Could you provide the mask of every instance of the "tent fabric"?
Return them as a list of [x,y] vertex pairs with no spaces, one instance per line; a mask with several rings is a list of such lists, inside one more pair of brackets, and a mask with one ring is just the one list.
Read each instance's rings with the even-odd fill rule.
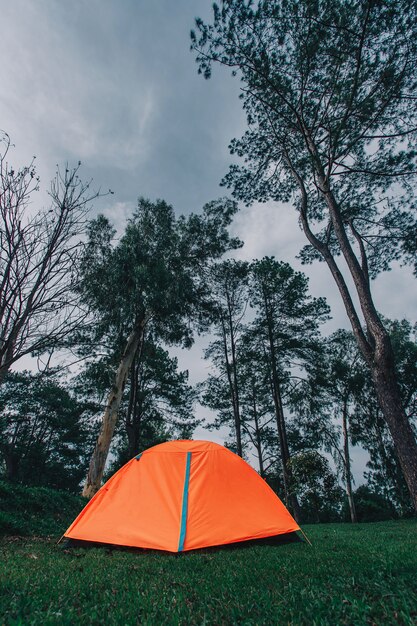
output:
[[240,457],[226,448],[212,442],[183,440],[164,443],[150,448],[127,463],[97,492],[64,534],[68,539],[178,552],[295,532],[299,527],[282,502],[257,472]]

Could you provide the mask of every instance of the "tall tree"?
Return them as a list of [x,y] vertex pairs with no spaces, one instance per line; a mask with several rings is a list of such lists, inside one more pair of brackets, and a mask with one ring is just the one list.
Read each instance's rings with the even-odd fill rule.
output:
[[325,433],[325,438],[336,460],[341,466],[351,518],[352,523],[357,521],[353,492],[353,481],[351,465],[350,448],[351,440],[350,423],[356,397],[360,397],[369,378],[366,371],[354,337],[352,333],[344,330],[338,330],[324,341],[324,353],[320,362],[315,365],[320,371],[313,384],[317,392],[321,397],[324,406],[330,413],[331,421],[341,425],[341,443],[330,423]]
[[167,342],[190,346],[192,342],[193,328],[205,325],[202,309],[210,301],[206,277],[211,264],[226,251],[240,245],[239,241],[230,237],[227,229],[237,208],[236,203],[225,200],[209,203],[203,209],[202,214],[176,218],[172,207],[160,200],[154,203],[140,198],[137,209],[127,225],[125,232],[116,245],[111,246],[114,230],[105,218],[100,217],[91,224],[88,243],[83,263],[83,279],[80,291],[83,299],[93,312],[97,321],[95,328],[97,339],[105,333],[108,338],[112,333],[114,345],[122,346],[114,382],[108,395],[100,432],[91,460],[83,495],[89,498],[99,489],[127,378],[134,362],[142,353],[146,333],[151,330],[155,336]]
[[[240,388],[238,372],[239,342],[241,337],[248,300],[247,286],[248,270],[248,263],[234,260],[226,260],[214,266],[210,276],[210,283],[213,301],[212,312],[212,326],[216,339],[211,342],[205,353],[205,358],[211,359],[216,367],[217,372],[216,377],[209,377],[204,398],[204,403],[214,409],[225,409],[218,425],[229,422],[229,411],[230,407],[233,417],[233,427],[236,451],[239,456],[243,456],[242,431],[242,421],[240,405]],[[220,382],[217,377],[223,380],[225,388],[222,393],[218,395]],[[229,398],[230,403],[225,400],[225,396]]]
[[274,403],[271,395],[270,378],[270,363],[265,350],[263,337],[258,335],[257,330],[247,326],[242,338],[241,354],[239,368],[241,387],[242,426],[246,437],[255,449],[261,476],[266,477],[273,468],[276,476],[277,459],[280,455],[279,445],[277,441],[277,433],[274,427],[275,417]]
[[299,516],[297,500],[291,486],[291,457],[287,434],[287,427],[284,408],[283,393],[289,375],[294,368],[300,368],[317,350],[319,324],[327,319],[329,310],[324,300],[312,298],[308,292],[308,281],[304,274],[294,271],[289,264],[277,261],[269,256],[252,264],[250,282],[250,302],[255,311],[255,318],[253,324],[254,331],[262,338],[270,369],[270,384],[274,406],[281,453],[283,480],[286,498],[290,502],[295,515]]
[[47,210],[33,210],[32,204],[39,186],[34,160],[27,166],[15,170],[8,162],[10,143],[9,137],[5,133],[0,138],[0,384],[13,364],[23,356],[32,353],[42,354],[59,346],[84,320],[86,314],[80,308],[74,288],[77,284],[80,255],[83,244],[80,236],[85,232],[87,215],[90,202],[100,194],[91,192],[89,183],[83,183],[78,176],[79,165],[72,169],[58,170],[49,190],[51,205]]
[[[209,78],[214,61],[229,67],[241,77],[243,102],[249,128],[241,139],[232,141],[231,152],[245,159],[245,166],[233,165],[224,182],[233,188],[235,196],[248,202],[271,199],[287,201],[295,196],[301,226],[310,244],[302,255],[305,260],[319,259],[326,262],[343,300],[358,346],[370,370],[380,406],[393,438],[395,447],[415,508],[417,504],[417,442],[402,404],[389,333],[375,307],[370,280],[394,259],[412,253],[416,246],[409,240],[416,227],[414,186],[416,173],[417,107],[417,4],[411,0],[285,0],[223,0],[220,7],[214,4],[214,18],[211,25],[197,19],[198,35],[192,32],[192,48],[196,51],[199,71]],[[343,257],[354,288],[344,277],[338,258]]]

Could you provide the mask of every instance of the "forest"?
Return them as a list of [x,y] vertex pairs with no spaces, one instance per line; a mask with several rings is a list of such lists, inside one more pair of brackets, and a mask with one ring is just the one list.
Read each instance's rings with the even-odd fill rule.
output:
[[[123,225],[98,211],[103,192],[84,180],[82,165],[59,167],[49,189],[49,204],[45,209],[36,204],[41,184],[34,162],[13,165],[13,140],[3,131],[0,154],[0,470],[3,481],[31,486],[46,486],[92,497],[104,481],[131,458],[151,446],[168,440],[193,438],[197,426],[250,462],[281,498],[298,522],[372,521],[411,516],[417,507],[417,325],[414,319],[389,319],[374,306],[373,281],[396,261],[417,268],[415,193],[417,120],[416,102],[416,8],[406,1],[401,11],[391,3],[364,2],[351,14],[348,3],[278,2],[229,0],[214,8],[212,24],[197,18],[190,42],[200,73],[207,79],[223,65],[242,81],[241,100],[247,119],[246,134],[230,143],[234,163],[222,182],[231,193],[183,215],[164,200],[139,197],[135,210]],[[332,315],[325,298],[311,295],[308,278],[279,255],[243,261],[236,257],[245,243],[234,236],[232,226],[241,203],[284,202],[296,213],[306,241],[298,256],[304,264],[319,263],[342,300],[349,325],[327,335],[323,328]],[[188,350],[200,337],[206,338],[206,378],[191,386],[188,371],[180,369],[174,350]],[[354,447],[368,457],[367,467],[361,482],[355,481]],[[272,228],[279,228],[279,210]]]
[[[3,157],[2,166],[2,218],[2,349],[0,394],[2,474],[6,481],[80,491],[105,411],[110,415],[112,434],[105,443],[112,449],[105,477],[144,449],[172,438],[190,438],[201,421],[196,418],[196,403],[211,410],[204,426],[223,435],[227,446],[254,465],[300,521],[373,520],[407,515],[412,512],[407,486],[365,362],[352,332],[341,329],[325,337],[320,329],[331,315],[324,298],[312,298],[306,276],[281,259],[267,257],[247,262],[236,260],[229,254],[245,244],[229,235],[229,227],[238,208],[236,202],[224,199],[207,204],[200,213],[179,217],[164,201],[141,200],[120,236],[105,216],[92,217],[91,204],[96,196],[78,177],[79,168],[58,172],[51,188],[51,208],[32,214],[27,207],[39,183],[32,165],[13,171]],[[417,417],[417,357],[416,326],[405,320],[382,319],[392,342],[403,405],[411,422]],[[188,383],[188,371],[181,371],[169,347],[189,348],[198,334],[210,337],[204,356],[209,365],[209,376],[194,387]],[[366,483],[355,487],[352,475],[351,446],[360,445],[369,455]],[[39,366],[30,370],[12,367],[29,353]]]

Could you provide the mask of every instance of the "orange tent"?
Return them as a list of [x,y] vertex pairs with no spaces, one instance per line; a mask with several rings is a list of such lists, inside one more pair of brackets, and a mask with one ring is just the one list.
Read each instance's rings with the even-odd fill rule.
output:
[[177,552],[285,534],[300,530],[298,525],[277,496],[260,476],[243,459],[224,447],[207,441],[183,441],[169,442],[152,447],[128,462],[99,490],[67,530],[63,537],[71,539]]

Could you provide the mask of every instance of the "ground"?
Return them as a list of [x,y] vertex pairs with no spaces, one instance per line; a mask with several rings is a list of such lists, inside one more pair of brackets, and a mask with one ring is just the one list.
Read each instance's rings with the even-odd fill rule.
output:
[[169,624],[257,625],[266,624],[290,625],[417,624],[417,520],[408,520],[356,525],[341,524],[309,526],[305,528],[314,545],[299,543],[275,546],[260,545],[173,555],[155,552],[127,552],[105,548],[67,549],[56,545],[56,538],[4,537],[0,544],[0,625],[47,624],[72,625],[82,624],[113,625],[148,624],[154,626]]

